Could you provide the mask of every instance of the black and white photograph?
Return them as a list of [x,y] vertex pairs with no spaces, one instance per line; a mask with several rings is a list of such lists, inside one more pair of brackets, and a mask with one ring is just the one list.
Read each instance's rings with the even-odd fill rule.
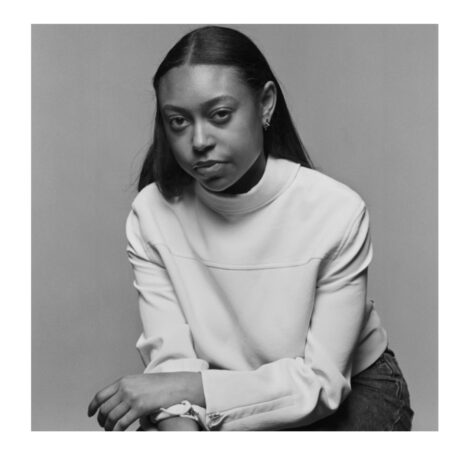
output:
[[434,24],[35,24],[31,26],[32,66],[32,282],[31,431],[438,431],[438,26]]

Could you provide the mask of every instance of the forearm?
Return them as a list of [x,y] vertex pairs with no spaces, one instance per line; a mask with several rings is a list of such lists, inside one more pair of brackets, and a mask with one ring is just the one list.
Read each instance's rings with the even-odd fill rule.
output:
[[200,427],[198,423],[193,419],[181,417],[177,416],[178,417],[171,417],[161,421],[156,425],[158,431],[199,431]]
[[282,359],[264,365],[255,370],[209,370],[203,373],[206,396],[206,423],[210,431],[217,430],[229,431],[278,430],[290,427],[303,426],[332,414],[338,407],[349,391],[349,381],[344,377],[321,344],[316,344],[318,351],[315,357],[311,357],[309,362],[300,357]]

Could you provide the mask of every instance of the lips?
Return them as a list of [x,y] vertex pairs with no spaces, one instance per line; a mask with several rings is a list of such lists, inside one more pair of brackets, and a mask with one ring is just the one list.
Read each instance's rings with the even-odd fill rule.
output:
[[207,162],[203,162],[199,164],[194,167],[196,174],[202,177],[208,178],[213,177],[222,173],[224,169],[224,164],[227,162],[221,162],[209,161]]
[[208,160],[210,161],[200,161],[194,164],[193,168],[196,169],[200,168],[209,167],[214,166],[212,165],[223,163],[223,162]]

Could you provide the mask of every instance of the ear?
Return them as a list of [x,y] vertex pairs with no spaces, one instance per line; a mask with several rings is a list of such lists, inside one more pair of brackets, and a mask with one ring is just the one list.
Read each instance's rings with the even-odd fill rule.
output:
[[277,92],[276,87],[273,81],[267,81],[262,90],[260,99],[261,115],[261,121],[263,125],[266,120],[270,121],[272,117],[273,113],[275,109],[277,98]]

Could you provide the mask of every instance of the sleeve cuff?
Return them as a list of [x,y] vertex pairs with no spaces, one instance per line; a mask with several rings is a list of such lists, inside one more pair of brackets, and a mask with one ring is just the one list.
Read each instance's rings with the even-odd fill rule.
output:
[[189,401],[186,400],[181,403],[172,406],[167,408],[161,408],[160,411],[150,416],[150,420],[155,424],[162,420],[177,416],[192,419],[196,421],[204,430],[210,430],[206,422],[206,410],[201,407],[196,405],[192,405]]

